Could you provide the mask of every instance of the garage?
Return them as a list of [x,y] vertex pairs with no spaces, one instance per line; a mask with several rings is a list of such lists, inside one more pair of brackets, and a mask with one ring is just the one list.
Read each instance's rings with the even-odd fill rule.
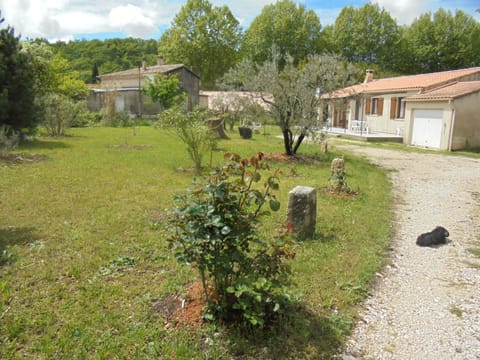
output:
[[421,109],[414,109],[413,115],[412,145],[439,149],[441,144],[442,127],[443,119],[443,110]]

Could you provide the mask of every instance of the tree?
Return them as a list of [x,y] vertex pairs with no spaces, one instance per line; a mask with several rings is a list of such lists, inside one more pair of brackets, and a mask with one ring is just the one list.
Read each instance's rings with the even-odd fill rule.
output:
[[41,96],[47,93],[55,93],[64,95],[74,100],[85,98],[88,92],[83,81],[81,80],[78,72],[73,70],[69,62],[64,58],[54,52],[51,46],[43,42],[34,42],[30,43],[25,43],[22,51],[26,53],[31,60],[35,82],[35,89],[37,96]]
[[439,9],[435,14],[427,13],[422,15],[414,21],[406,31],[405,36],[410,52],[408,59],[408,66],[411,72],[419,73],[443,71],[476,66],[480,66],[480,23],[476,21],[473,17],[458,9],[453,15],[450,11]]
[[90,82],[94,84],[98,82],[99,71],[97,63],[95,62],[92,69],[92,74]]
[[[319,93],[327,93],[350,84],[355,81],[357,70],[352,66],[344,63],[336,56],[321,56],[317,55],[308,57],[307,61],[296,66],[292,57],[288,56],[282,57],[274,53],[271,59],[258,66],[250,60],[245,60],[234,69],[227,73],[223,80],[226,87],[232,86],[240,87],[245,90],[259,92],[262,99],[269,107],[269,111],[281,129],[283,135],[285,152],[286,155],[295,155],[305,138],[318,123],[319,110],[324,103]],[[278,65],[282,62],[286,65],[282,68]]]
[[159,51],[168,63],[183,63],[201,76],[203,88],[208,89],[214,88],[216,80],[237,62],[239,48],[242,36],[242,31],[240,25],[227,6],[219,7],[214,7],[206,0],[188,0],[174,19],[171,28],[164,32],[160,40]]
[[382,68],[391,70],[397,68],[397,61],[402,59],[400,57],[402,47],[400,30],[397,24],[387,11],[372,3],[368,3],[358,9],[351,6],[344,7],[337,18],[334,25],[332,35],[334,48],[336,52],[348,61],[355,62],[362,62],[369,65],[376,64]]
[[175,105],[179,105],[185,98],[185,94],[180,92],[180,82],[177,74],[157,74],[152,81],[148,81],[146,85],[143,90],[152,100],[154,102],[158,102],[163,110],[171,107]]
[[[34,87],[33,70],[28,55],[21,51],[20,38],[15,36],[13,28],[9,26],[5,29],[0,29],[0,125],[6,125],[15,130],[33,130],[36,125],[36,120],[34,116]],[[4,20],[0,14],[0,26]]]
[[250,26],[246,31],[242,51],[244,57],[251,58],[254,62],[261,63],[271,59],[271,51],[272,47],[276,47],[281,54],[290,54],[293,58],[295,63],[307,58],[308,54],[317,54],[322,51],[321,32],[321,25],[319,19],[313,10],[307,10],[304,5],[297,5],[291,0],[282,0],[273,4],[265,6],[260,14],[252,22]]

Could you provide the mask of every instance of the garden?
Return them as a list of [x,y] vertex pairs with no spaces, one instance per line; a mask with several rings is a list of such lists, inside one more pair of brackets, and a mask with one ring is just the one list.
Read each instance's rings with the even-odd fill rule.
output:
[[[167,129],[150,126],[115,128],[98,126],[69,129],[65,137],[37,136],[0,156],[0,358],[183,358],[328,358],[334,355],[351,329],[361,300],[365,297],[374,276],[384,263],[392,228],[390,185],[385,171],[332,145],[325,154],[316,143],[305,143],[296,157],[283,157],[283,143],[278,128],[273,126],[249,139],[242,139],[238,133],[228,132],[230,139],[217,142],[199,169],[191,159],[183,143]],[[228,156],[242,166],[260,160],[258,184],[262,188],[267,173],[273,174],[270,213],[256,219],[254,239],[267,243],[283,239],[277,250],[289,272],[282,284],[282,300],[268,309],[274,315],[260,323],[251,317],[230,318],[208,310],[200,284],[201,263],[190,257],[179,261],[172,228],[178,218],[178,201],[226,164]],[[318,189],[317,224],[314,238],[300,241],[285,233],[286,205],[289,191],[299,184]],[[351,192],[331,191],[331,161],[337,157],[343,157],[346,169],[345,183]],[[225,294],[238,294],[242,289],[224,286]],[[264,287],[266,283],[261,281],[251,294]],[[235,231],[222,225],[221,232]]]

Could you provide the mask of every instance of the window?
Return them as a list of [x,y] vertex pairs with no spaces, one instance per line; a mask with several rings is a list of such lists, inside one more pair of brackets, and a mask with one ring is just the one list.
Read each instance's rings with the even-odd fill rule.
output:
[[383,98],[370,98],[372,99],[367,99],[366,106],[366,114],[373,115],[379,115],[379,116],[383,115]]
[[393,119],[404,119],[405,117],[405,109],[406,105],[405,98],[403,97],[392,97],[391,99],[390,114],[390,118]]
[[401,119],[405,118],[405,109],[406,105],[405,98],[401,97],[398,98],[397,109],[397,118],[401,118]]

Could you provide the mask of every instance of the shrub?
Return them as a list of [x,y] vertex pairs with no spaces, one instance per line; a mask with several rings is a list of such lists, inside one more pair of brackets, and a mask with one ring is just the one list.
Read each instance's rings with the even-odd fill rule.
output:
[[208,112],[203,109],[198,107],[188,113],[178,107],[166,110],[161,113],[159,119],[160,126],[170,130],[186,145],[188,154],[194,163],[196,171],[199,172],[202,170],[203,158],[206,152],[215,150],[219,138],[210,130],[206,123],[208,116]]
[[13,150],[18,146],[20,139],[19,133],[17,132],[9,126],[7,125],[0,125],[0,152]]
[[214,171],[194,189],[182,195],[176,195],[174,210],[170,218],[170,227],[172,234],[169,239],[179,261],[194,265],[198,270],[202,281],[206,303],[208,308],[206,318],[233,321],[244,321],[255,326],[262,326],[279,312],[286,298],[284,286],[289,274],[289,268],[284,260],[293,256],[287,243],[288,237],[286,233],[267,241],[260,238],[257,228],[260,217],[270,213],[262,210],[265,204],[269,204],[270,210],[277,211],[280,206],[273,193],[278,187],[277,173],[270,174],[264,182],[263,188],[258,186],[262,179],[261,172],[269,169],[262,161],[263,154],[248,159],[241,159],[238,155],[227,154],[224,166]]
[[239,127],[239,132],[242,138],[244,139],[248,139],[252,138],[253,130],[251,128],[247,127]]
[[43,108],[43,124],[50,136],[64,136],[67,129],[70,128],[75,118],[80,111],[80,107],[76,105],[73,101],[64,95],[51,93],[45,95],[40,99],[40,103]]

